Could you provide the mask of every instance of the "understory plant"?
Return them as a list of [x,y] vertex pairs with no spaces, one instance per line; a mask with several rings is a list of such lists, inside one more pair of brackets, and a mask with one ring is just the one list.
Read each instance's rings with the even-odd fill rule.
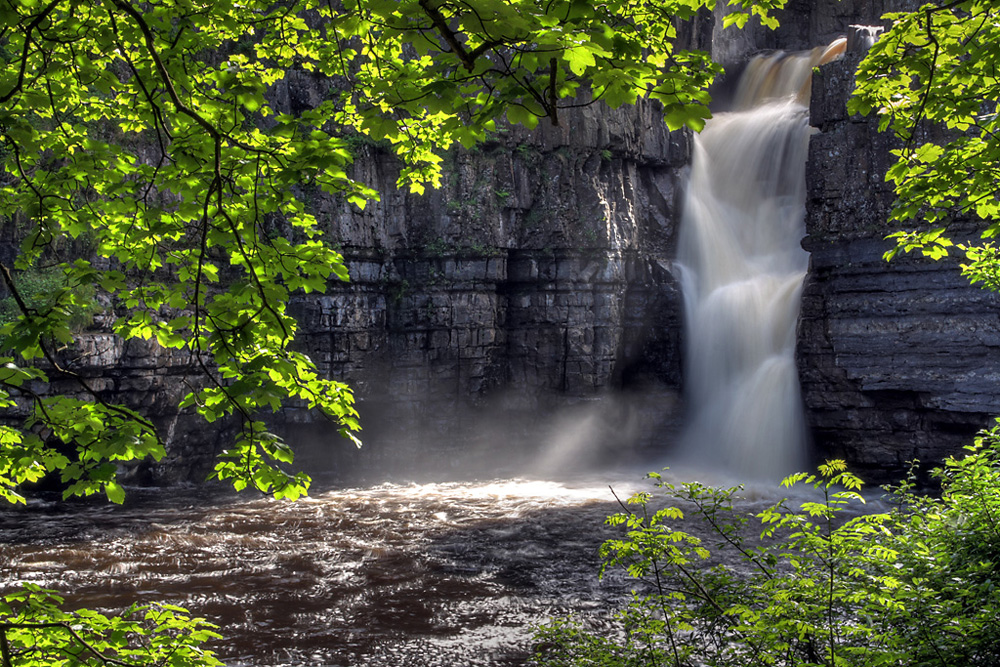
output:
[[866,512],[860,482],[840,460],[821,464],[816,475],[796,474],[782,481],[784,487],[799,487],[795,502],[785,499],[755,514],[740,510],[737,502],[743,487],[714,488],[695,482],[672,484],[653,473],[658,494],[642,492],[623,502],[623,511],[608,518],[608,524],[624,528],[624,535],[601,545],[602,577],[615,570],[636,581],[632,599],[601,628],[574,618],[555,619],[537,631],[535,662],[539,667],[578,666],[846,666],[983,666],[1000,664],[1000,594],[997,564],[1000,547],[1000,425],[979,434],[964,456],[950,458],[932,473],[942,486],[939,495],[918,494],[911,478],[887,490],[888,512]]
[[74,612],[65,610],[63,598],[52,591],[26,582],[19,591],[0,597],[0,666],[28,665],[35,667],[65,667],[86,665],[149,666],[153,665],[216,667],[223,665],[203,644],[207,641],[220,638],[213,625],[200,618],[192,618],[183,608],[164,604],[143,605],[135,604],[118,614],[108,615],[85,608]]

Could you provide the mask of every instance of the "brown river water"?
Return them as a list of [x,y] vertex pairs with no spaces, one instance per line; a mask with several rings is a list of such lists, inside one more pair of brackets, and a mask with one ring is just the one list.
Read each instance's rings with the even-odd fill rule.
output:
[[[64,592],[70,604],[116,610],[133,601],[163,601],[181,605],[219,625],[225,638],[212,647],[228,665],[520,665],[529,661],[533,626],[552,617],[572,613],[600,620],[627,597],[631,584],[614,575],[599,581],[597,547],[615,532],[602,524],[606,516],[620,509],[606,481],[565,483],[513,479],[466,483],[399,484],[321,491],[296,502],[182,490],[133,491],[123,508],[101,503],[32,503],[26,508],[0,510],[0,589],[28,580]],[[640,479],[613,485],[622,498],[644,485]]]

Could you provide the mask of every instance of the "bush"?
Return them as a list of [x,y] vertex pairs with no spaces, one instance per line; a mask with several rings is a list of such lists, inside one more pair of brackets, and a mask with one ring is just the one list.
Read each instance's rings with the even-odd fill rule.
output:
[[[934,474],[943,487],[939,497],[919,496],[910,480],[888,490],[892,511],[862,514],[861,482],[838,460],[820,466],[818,475],[795,474],[782,485],[811,485],[819,495],[794,507],[787,499],[755,515],[742,514],[733,504],[742,488],[715,489],[697,483],[671,484],[654,474],[656,485],[673,505],[652,511],[653,494],[641,493],[628,500],[623,512],[609,517],[608,523],[625,528],[625,535],[602,545],[602,574],[617,568],[638,581],[633,599],[613,619],[614,631],[597,631],[574,619],[558,619],[537,630],[535,664],[544,667],[575,665],[711,665],[715,666],[786,665],[816,666],[941,665],[986,666],[1000,663],[1000,595],[996,562],[1000,544],[1000,425],[981,433],[964,457],[948,459]],[[704,544],[709,541],[676,527],[686,512],[701,520],[715,544],[714,555]]]
[[[54,309],[58,309],[64,313],[69,328],[73,331],[80,331],[91,325],[100,308],[93,302],[95,291],[93,285],[83,285],[72,283],[68,280],[66,272],[60,267],[47,267],[43,268],[33,268],[13,274],[13,284],[27,307],[44,316]],[[16,322],[23,316],[21,310],[13,295],[0,299],[0,326]]]
[[134,605],[119,615],[108,616],[88,609],[71,612],[63,610],[63,599],[53,591],[25,583],[20,591],[0,597],[0,660],[4,666],[25,665],[40,667],[131,665],[168,665],[176,667],[220,667],[222,663],[201,645],[206,641],[219,638],[214,626],[202,619],[189,617],[184,609],[170,605]]

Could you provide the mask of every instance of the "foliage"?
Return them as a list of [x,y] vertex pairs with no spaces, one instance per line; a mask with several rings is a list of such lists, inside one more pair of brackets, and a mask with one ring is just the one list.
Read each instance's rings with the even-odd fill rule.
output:
[[[99,308],[93,301],[94,291],[90,286],[84,287],[68,284],[63,272],[53,267],[32,267],[27,270],[19,273],[13,278],[17,291],[27,306],[37,312],[43,312],[61,306],[67,309],[67,321],[71,331],[81,331],[90,325]],[[14,297],[0,298],[0,325],[11,323],[17,320],[21,313]],[[82,295],[75,294],[80,290],[84,291]]]
[[[948,459],[935,473],[943,488],[939,497],[918,495],[909,481],[890,492],[891,512],[860,514],[860,482],[837,460],[821,466],[818,475],[797,474],[783,481],[784,486],[809,485],[813,496],[794,507],[787,498],[756,515],[760,533],[749,531],[754,520],[733,507],[741,488],[714,489],[695,482],[678,486],[660,480],[656,483],[669,501],[681,504],[651,511],[652,493],[631,497],[625,510],[607,521],[625,529],[625,535],[602,545],[603,570],[622,570],[638,582],[635,597],[615,619],[618,636],[591,631],[580,621],[562,618],[538,630],[536,665],[550,667],[572,665],[838,665],[994,665],[1000,657],[1000,639],[994,631],[1000,621],[1000,590],[995,586],[996,556],[1000,551],[1000,426],[981,434],[965,457]],[[710,530],[707,538],[696,537],[678,526],[686,511]],[[714,556],[705,545],[715,543]]]
[[[897,246],[887,253],[889,260],[899,252],[918,250],[935,260],[948,255],[953,243],[945,233],[956,217],[967,217],[980,221],[983,238],[993,238],[1000,230],[1000,146],[997,102],[1000,97],[1000,24],[995,19],[995,4],[984,0],[968,0],[925,5],[916,11],[887,14],[893,26],[873,47],[857,71],[857,87],[848,107],[853,113],[878,113],[881,130],[891,129],[900,140],[903,147],[893,151],[896,161],[887,174],[897,196],[890,218],[906,226],[921,220],[927,227],[890,234]],[[974,273],[988,272],[996,277],[996,264],[980,263],[982,250],[964,243],[958,247],[972,264],[981,266]]]
[[[373,142],[400,157],[400,182],[416,192],[440,182],[441,153],[457,141],[470,147],[503,120],[532,127],[543,117],[558,125],[562,110],[599,100],[613,107],[651,97],[661,103],[668,126],[699,128],[708,114],[706,88],[718,70],[704,53],[678,47],[678,23],[714,6],[717,0],[550,0],[482,0],[454,3],[437,0],[293,0],[288,2],[187,0],[141,3],[130,0],[0,0],[0,218],[25,230],[16,263],[0,272],[20,315],[0,328],[12,351],[0,359],[0,408],[18,407],[31,415],[23,429],[0,425],[0,495],[17,501],[19,483],[58,473],[71,495],[104,492],[111,501],[124,497],[114,479],[116,463],[165,454],[153,424],[138,411],[104,402],[71,367],[75,314],[104,303],[114,332],[125,339],[145,339],[185,353],[206,380],[180,403],[211,421],[234,419],[240,433],[218,462],[214,477],[291,499],[307,491],[308,476],[292,472],[293,450],[265,426],[266,413],[290,402],[323,412],[352,440],[359,426],[349,387],[322,376],[312,361],[293,347],[298,324],[286,310],[292,293],[325,291],[329,280],[348,280],[348,268],[303,199],[319,190],[349,206],[362,207],[378,194],[349,175],[353,150]],[[325,101],[294,113],[278,105],[274,89],[292,73],[325,82]],[[20,286],[39,261],[59,268],[65,284],[37,303]],[[773,26],[769,13],[786,0],[728,0],[727,23],[741,25],[752,15]],[[46,382],[69,379],[80,388],[74,396],[44,394]],[[95,248],[94,257],[66,257],[59,253],[80,238]]]
[[134,605],[118,616],[107,616],[91,610],[63,611],[63,599],[53,592],[27,583],[22,590],[0,597],[0,663],[5,667],[28,664],[39,667],[130,665],[158,665],[216,667],[222,665],[211,652],[201,647],[205,642],[219,637],[214,627],[203,619],[189,617],[183,609],[170,605]]
[[900,587],[892,596],[900,601],[889,620],[898,624],[899,642],[914,665],[959,664],[973,666],[995,665],[1000,657],[1000,637],[996,632],[1000,619],[1000,591],[997,587],[997,555],[1000,550],[1000,427],[995,426],[977,437],[967,456],[948,459],[937,474],[942,484],[942,496],[938,498],[915,495],[909,482],[895,491],[901,505],[894,518],[897,526],[890,546],[898,552],[897,571],[909,574],[894,581]]

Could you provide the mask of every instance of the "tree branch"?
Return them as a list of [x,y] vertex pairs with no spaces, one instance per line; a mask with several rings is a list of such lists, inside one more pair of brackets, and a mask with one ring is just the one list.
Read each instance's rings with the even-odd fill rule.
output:
[[12,667],[11,655],[6,632],[7,628],[5,627],[0,627],[0,664],[4,667]]
[[86,640],[67,623],[63,622],[22,622],[18,623],[2,622],[0,626],[0,640],[4,649],[3,660],[3,667],[11,667],[9,649],[7,645],[6,630],[11,629],[54,629],[61,628],[71,635],[85,650],[89,652],[106,665],[117,665],[121,667],[138,667],[136,664],[105,656]]
[[20,60],[18,78],[11,90],[0,98],[0,105],[7,102],[22,89],[26,72],[29,53],[30,37],[32,32],[52,13],[61,0],[53,0],[50,4],[45,7],[26,28],[24,36],[24,43]]
[[550,60],[550,77],[548,94],[549,98],[549,112],[551,116],[551,121],[553,126],[559,126],[558,110],[557,103],[557,86],[558,64],[557,58],[553,57]]
[[419,0],[419,5],[429,17],[444,39],[451,49],[456,54],[467,70],[472,71],[476,61],[459,41],[455,33],[448,24],[445,18],[438,8],[431,5],[431,0]]

